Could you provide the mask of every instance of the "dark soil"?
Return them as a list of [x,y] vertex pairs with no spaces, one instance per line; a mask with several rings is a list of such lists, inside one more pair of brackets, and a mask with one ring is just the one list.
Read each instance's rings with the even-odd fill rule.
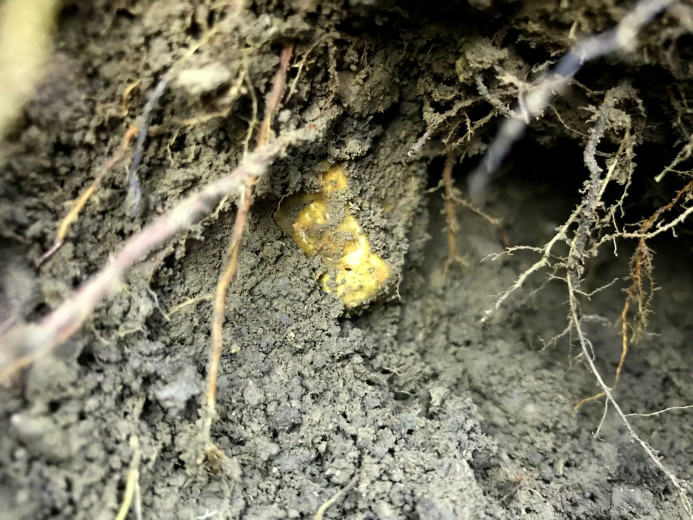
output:
[[[394,519],[594,519],[687,518],[680,496],[609,410],[596,438],[604,408],[595,402],[574,413],[571,405],[599,390],[567,336],[546,350],[543,344],[566,327],[566,286],[539,273],[484,324],[479,320],[496,299],[536,258],[532,252],[489,259],[509,244],[543,245],[573,210],[586,174],[581,155],[592,112],[607,90],[627,80],[637,93],[631,112],[643,120],[633,203],[627,207],[636,220],[672,199],[671,185],[649,182],[687,141],[690,115],[682,107],[691,95],[690,40],[668,14],[648,28],[634,51],[587,67],[571,90],[531,130],[489,192],[485,211],[504,220],[500,228],[459,207],[458,245],[467,267],[444,269],[448,249],[439,182],[445,143],[465,142],[466,158],[454,173],[461,187],[518,88],[498,79],[501,70],[526,82],[575,43],[577,37],[611,28],[626,12],[623,2],[508,1],[430,2],[250,2],[235,15],[221,1],[65,1],[60,14],[54,52],[43,83],[0,151],[0,328],[42,317],[103,266],[127,237],[196,189],[230,171],[239,162],[252,110],[251,84],[262,110],[285,41],[296,42],[296,57],[287,83],[297,85],[278,113],[275,134],[329,116],[328,130],[317,140],[290,150],[260,182],[236,278],[229,289],[214,441],[229,458],[218,475],[201,463],[204,446],[198,412],[204,400],[213,291],[224,261],[235,213],[234,201],[137,265],[76,336],[0,389],[0,518],[113,518],[121,503],[135,435],[142,451],[139,472],[142,518],[311,518],[321,505],[355,479],[352,488],[325,513],[325,518]],[[316,174],[339,162],[350,178],[350,206],[377,252],[397,271],[399,284],[388,297],[350,314],[339,299],[322,291],[316,280],[325,268],[318,257],[308,258],[273,220],[282,196],[317,189]],[[678,236],[653,241],[657,285],[652,321],[640,342],[630,351],[616,397],[627,414],[692,404],[693,271],[690,267],[691,246],[684,228]],[[154,85],[212,25],[219,29],[185,65],[157,107],[140,172],[144,203],[133,217],[124,167],[111,172],[72,228],[66,245],[40,269],[34,263],[51,244],[56,224],[138,119]],[[588,331],[602,374],[610,382],[621,353],[620,318],[631,246],[625,241],[587,264],[586,291],[619,279],[583,305],[590,317]],[[693,479],[691,410],[676,410],[652,417],[631,417],[632,425],[680,479]],[[457,101],[479,97],[464,110],[472,122],[497,112],[467,140],[464,112],[442,121]],[[407,153],[430,128],[437,128],[413,159]],[[127,103],[123,108],[123,91],[139,79]],[[297,66],[316,41],[301,71]]]

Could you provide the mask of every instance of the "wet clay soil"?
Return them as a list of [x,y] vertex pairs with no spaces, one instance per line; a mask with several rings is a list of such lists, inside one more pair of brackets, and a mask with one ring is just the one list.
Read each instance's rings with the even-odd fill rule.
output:
[[[535,258],[531,252],[493,258],[508,245],[542,246],[574,209],[586,173],[580,158],[590,114],[584,109],[621,81],[631,81],[648,116],[643,129],[643,174],[652,178],[688,123],[671,100],[692,85],[684,56],[687,39],[665,47],[663,35],[677,25],[665,17],[645,33],[638,51],[592,66],[550,115],[537,121],[489,192],[484,210],[503,221],[499,227],[458,206],[457,246],[465,264],[445,268],[448,246],[440,180],[445,143],[463,143],[466,158],[453,172],[458,187],[494,133],[495,124],[518,93],[512,82],[498,81],[499,70],[526,79],[573,44],[571,26],[580,35],[608,29],[625,14],[621,2],[483,1],[429,3],[250,2],[237,12],[217,1],[64,1],[45,79],[0,152],[0,312],[4,324],[36,320],[63,301],[133,234],[191,192],[232,169],[241,160],[255,95],[260,113],[285,43],[297,45],[288,88],[274,127],[276,134],[320,120],[325,128],[315,140],[289,150],[259,183],[237,275],[229,290],[213,440],[228,457],[219,475],[200,462],[204,447],[199,411],[204,400],[213,294],[233,226],[235,200],[135,266],[79,333],[0,390],[0,518],[115,518],[138,438],[141,518],[309,518],[342,488],[350,487],[325,513],[325,518],[384,519],[484,519],[687,518],[679,496],[609,409],[596,438],[604,407],[595,402],[574,413],[573,404],[598,390],[568,337],[545,349],[543,343],[566,328],[566,285],[538,273],[482,325],[482,314]],[[354,313],[317,284],[325,266],[318,257],[309,257],[275,224],[274,215],[283,196],[318,189],[317,173],[340,163],[350,181],[348,205],[368,235],[372,248],[396,270],[398,282],[385,297]],[[652,320],[642,340],[631,350],[616,395],[627,414],[693,404],[691,369],[693,288],[690,244],[683,235],[652,242],[657,284]],[[137,124],[148,95],[162,76],[213,26],[218,30],[185,65],[156,110],[140,174],[144,204],[133,217],[123,165],[111,172],[72,228],[63,249],[39,269],[34,262],[52,242],[56,224],[116,148],[129,124]],[[591,261],[585,275],[588,291],[616,279],[615,284],[583,304],[591,319],[586,327],[604,377],[610,382],[621,353],[620,317],[631,243]],[[693,479],[690,409],[632,419],[632,425],[680,479]],[[442,116],[463,99],[475,100],[451,119]],[[670,196],[648,192],[643,201],[654,206]],[[408,152],[431,128],[431,137],[412,158]],[[465,137],[468,122],[489,119]]]

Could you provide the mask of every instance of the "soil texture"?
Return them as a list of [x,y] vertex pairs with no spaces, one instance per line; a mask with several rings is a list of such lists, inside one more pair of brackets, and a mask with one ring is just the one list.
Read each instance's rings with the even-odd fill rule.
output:
[[[255,143],[247,128],[261,118],[284,45],[296,47],[273,136],[313,124],[320,130],[312,140],[289,149],[259,181],[237,273],[227,296],[213,441],[226,456],[215,473],[205,463],[200,411],[205,398],[213,293],[225,260],[238,201],[228,200],[202,222],[137,263],[75,336],[0,387],[0,518],[112,519],[120,509],[133,456],[138,457],[138,491],[127,518],[172,519],[242,518],[259,520],[309,518],[343,489],[323,518],[376,519],[688,519],[681,495],[633,440],[612,408],[594,401],[573,412],[574,403],[599,391],[570,334],[550,342],[568,326],[566,285],[547,270],[540,271],[482,322],[499,295],[539,258],[532,249],[502,255],[508,245],[544,246],[579,203],[587,173],[582,156],[599,106],[612,94],[612,122],[599,147],[605,155],[619,148],[624,127],[635,136],[631,193],[623,209],[632,223],[672,200],[677,185],[672,173],[660,183],[651,181],[689,141],[692,121],[686,102],[693,93],[685,4],[655,20],[630,48],[589,65],[529,130],[489,189],[482,210],[502,222],[496,225],[456,203],[456,226],[446,216],[445,189],[440,185],[445,153],[458,151],[452,180],[460,189],[522,90],[584,36],[612,28],[632,5],[621,1],[481,0],[438,2],[259,0],[242,5],[209,0],[64,0],[57,19],[52,56],[36,92],[0,148],[0,334],[48,314],[107,263],[129,237],[191,193],[233,169]],[[629,353],[615,395],[625,413],[643,413],[692,404],[693,271],[686,223],[677,232],[652,240],[656,286],[649,324]],[[377,300],[354,310],[321,289],[320,278],[328,269],[320,255],[307,256],[276,223],[275,214],[285,196],[319,190],[319,174],[335,164],[342,166],[350,185],[338,201],[361,225],[373,250],[397,275]],[[621,355],[621,317],[633,243],[619,239],[585,262],[583,293],[608,286],[582,302],[583,322],[600,372],[611,383]],[[124,162],[108,172],[54,256],[38,268],[35,261],[50,247],[59,221],[120,144],[129,126],[138,125],[152,90],[169,73],[170,85],[154,108],[139,175],[142,198],[135,208]],[[688,408],[630,418],[632,426],[680,480],[693,479],[693,435]],[[450,261],[449,232],[453,230],[460,261]]]

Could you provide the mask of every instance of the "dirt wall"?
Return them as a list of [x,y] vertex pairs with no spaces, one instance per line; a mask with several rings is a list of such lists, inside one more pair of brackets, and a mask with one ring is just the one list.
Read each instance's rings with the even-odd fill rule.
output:
[[[255,140],[248,127],[261,118],[283,46],[295,45],[284,98],[272,129],[275,136],[320,121],[320,132],[276,161],[258,184],[237,274],[228,292],[213,441],[228,456],[219,475],[205,465],[200,411],[204,398],[214,291],[232,231],[237,201],[228,199],[218,210],[137,264],[73,337],[0,388],[0,502],[7,518],[113,518],[120,507],[134,453],[139,456],[138,494],[127,518],[182,518],[309,519],[341,489],[348,489],[325,513],[325,518],[537,518],[686,518],[680,494],[631,439],[611,408],[595,438],[604,408],[595,402],[574,413],[573,404],[598,390],[568,334],[547,350],[542,342],[565,330],[567,309],[564,284],[542,271],[482,324],[484,313],[534,260],[531,251],[490,259],[511,245],[543,246],[575,207],[588,174],[581,159],[596,112],[609,90],[626,82],[633,95],[618,104],[637,138],[628,164],[638,167],[624,211],[633,222],[671,200],[677,186],[671,175],[658,185],[651,181],[689,140],[689,37],[685,10],[665,14],[648,27],[633,47],[590,65],[530,129],[489,189],[483,210],[503,222],[495,224],[456,204],[457,227],[451,223],[440,184],[444,155],[453,149],[459,156],[452,180],[460,188],[520,94],[582,36],[609,29],[624,16],[630,3],[545,1],[396,2],[222,2],[161,0],[62,2],[46,74],[0,149],[0,331],[35,321],[65,300],[143,226],[239,163]],[[615,396],[628,413],[652,411],[693,402],[690,357],[692,278],[685,229],[680,240],[660,237],[653,244],[657,285],[650,325],[630,354]],[[350,186],[338,201],[362,226],[371,248],[396,272],[396,281],[375,300],[355,310],[321,289],[325,258],[307,256],[277,224],[275,214],[286,196],[319,190],[319,173],[341,164]],[[632,244],[626,241],[586,265],[584,293],[617,280],[582,306],[600,371],[610,382],[621,353],[620,317]],[[108,172],[55,255],[37,268],[36,261],[53,243],[56,225],[117,148],[130,125],[139,125],[151,91],[169,73],[171,85],[154,108],[139,175],[143,200],[134,213],[125,162]],[[679,478],[690,479],[692,438],[686,409],[649,417],[632,417],[632,425]],[[599,148],[606,156],[620,147],[623,127],[613,124]],[[454,233],[461,262],[449,263],[449,231]]]

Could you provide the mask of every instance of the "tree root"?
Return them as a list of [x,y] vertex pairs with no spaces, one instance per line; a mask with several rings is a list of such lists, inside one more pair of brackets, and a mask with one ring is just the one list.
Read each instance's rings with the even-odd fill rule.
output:
[[612,405],[617,413],[632,440],[638,443],[657,468],[664,474],[678,492],[685,511],[693,519],[693,511],[688,495],[690,488],[687,482],[680,479],[666,466],[662,462],[650,445],[639,437],[632,427],[629,420],[614,397],[610,389],[601,376],[595,364],[590,351],[589,341],[582,330],[578,316],[579,306],[570,275],[567,279],[570,311],[569,315],[572,326],[578,337],[583,356],[607,399],[604,406]]
[[[618,103],[633,98],[637,101],[636,93],[629,87],[622,85],[607,92],[602,106],[594,112],[594,124],[584,150],[584,162],[590,175],[582,192],[582,200],[550,241],[541,248],[515,247],[507,250],[507,254],[525,250],[540,252],[541,258],[521,274],[515,283],[498,298],[493,308],[485,313],[483,321],[533,274],[545,268],[550,268],[549,278],[562,280],[566,285],[568,296],[568,325],[557,337],[576,334],[581,351],[580,358],[586,363],[598,382],[601,392],[576,404],[575,409],[602,397],[606,397],[604,414],[595,434],[600,430],[609,406],[613,406],[632,439],[639,444],[658,469],[662,472],[680,494],[685,511],[693,518],[690,501],[687,494],[690,490],[688,485],[663,464],[653,449],[637,435],[612,393],[620,379],[630,343],[638,340],[648,321],[654,289],[651,255],[646,240],[664,232],[672,230],[693,211],[688,207],[667,223],[662,220],[663,215],[690,198],[693,187],[692,180],[677,192],[670,203],[660,208],[650,217],[637,224],[637,231],[627,232],[617,227],[616,210],[621,208],[631,182],[634,169],[633,148],[637,143],[633,137],[631,117],[617,107]],[[600,246],[624,238],[638,238],[638,244],[631,260],[630,273],[631,285],[625,290],[626,297],[621,314],[621,356],[617,367],[613,386],[607,386],[595,365],[595,354],[592,344],[583,332],[579,297],[590,298],[582,287],[586,262],[597,255]],[[608,131],[623,131],[618,152],[607,156],[605,171],[596,159],[600,154],[597,147]],[[607,187],[615,182],[621,185],[622,194],[610,206],[604,202]],[[557,255],[554,250],[558,244],[567,245],[567,254]],[[615,228],[614,232],[604,232],[609,227]]]
[[544,75],[523,98],[519,99],[514,114],[503,122],[498,133],[489,146],[479,165],[468,178],[468,193],[473,201],[483,201],[487,187],[493,179],[500,165],[508,154],[514,143],[518,141],[531,121],[543,112],[557,93],[564,89],[585,63],[599,58],[618,50],[623,50],[632,45],[638,33],[660,13],[674,4],[676,0],[640,0],[612,30],[584,39],[564,55],[551,71]]
[[49,353],[79,330],[98,304],[116,287],[126,271],[136,262],[142,260],[148,253],[162,245],[212,211],[224,196],[243,193],[251,179],[257,179],[263,175],[274,159],[292,145],[314,139],[317,124],[313,123],[306,128],[288,133],[265,145],[246,157],[233,171],[185,199],[170,211],[156,220],[126,241],[122,250],[100,271],[86,281],[76,293],[38,323],[15,326],[1,338],[0,359],[0,381],[5,381],[37,359]]

